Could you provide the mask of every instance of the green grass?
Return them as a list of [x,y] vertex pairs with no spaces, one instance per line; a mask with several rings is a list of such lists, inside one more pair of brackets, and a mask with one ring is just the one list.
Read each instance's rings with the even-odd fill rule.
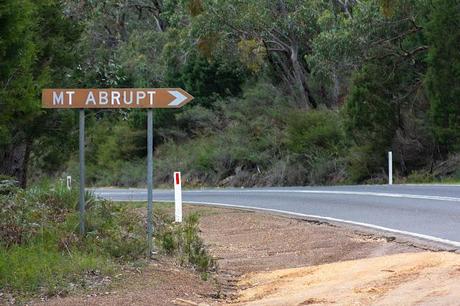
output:
[[[79,236],[79,215],[76,209],[78,198],[76,191],[69,191],[61,184],[51,186],[46,184],[26,190],[15,190],[0,196],[0,288],[3,293],[11,294],[19,301],[25,303],[32,298],[38,296],[46,297],[69,294],[76,290],[84,290],[91,285],[91,278],[108,276],[118,271],[125,265],[141,265],[145,263],[146,245],[145,216],[137,209],[146,209],[146,202],[131,203],[127,202],[119,203],[96,199],[88,193],[86,207],[86,236]],[[207,277],[207,273],[215,267],[213,259],[209,256],[199,235],[198,222],[199,214],[188,215],[182,224],[173,224],[173,203],[154,203],[154,225],[157,248],[166,254],[174,256],[184,265],[192,267]]]
[[131,208],[118,206],[108,201],[100,201],[89,195],[87,196],[86,211],[86,234],[83,238],[78,232],[79,215],[76,209],[78,195],[76,191],[69,191],[60,184],[52,186],[36,186],[27,190],[19,190],[0,196],[0,287],[4,293],[10,293],[23,302],[37,295],[46,297],[65,294],[73,290],[84,289],[89,285],[90,278],[108,276],[128,263],[132,264],[144,258],[147,243],[145,239],[144,219]]
[[[154,234],[157,248],[167,255],[176,257],[181,265],[192,267],[200,273],[203,279],[207,279],[209,272],[216,269],[216,264],[213,258],[209,254],[205,246],[203,241],[199,235],[199,218],[204,215],[215,213],[212,209],[205,207],[200,207],[192,212],[186,214],[182,223],[178,224],[174,224],[174,204],[165,202],[154,203],[154,209],[155,229]],[[135,208],[146,208],[146,202],[121,202],[116,204],[124,207],[129,206]]]
[[[147,208],[147,202],[131,202],[128,201],[124,202],[115,202],[114,205],[121,207],[141,208]],[[171,209],[174,207],[174,203],[170,202],[153,202],[153,205],[154,209],[158,209],[163,210]]]
[[80,252],[74,252],[67,254],[53,246],[47,246],[37,242],[36,244],[15,246],[8,249],[0,248],[0,287],[6,289],[11,292],[21,295],[34,292],[46,296],[50,296],[71,290],[70,284],[79,287],[84,287],[85,285],[83,281],[85,273],[97,270],[104,274],[110,274],[115,268],[114,263],[106,257]]

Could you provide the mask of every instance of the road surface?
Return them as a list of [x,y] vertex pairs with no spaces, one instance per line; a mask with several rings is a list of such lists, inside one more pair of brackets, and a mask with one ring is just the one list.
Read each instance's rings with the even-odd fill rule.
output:
[[[240,189],[208,189],[183,191],[183,200],[187,203],[239,207],[288,214],[299,217],[311,218],[344,223],[371,228],[375,230],[410,236],[439,243],[460,249],[460,186],[450,185],[370,185],[362,186],[315,187]],[[116,201],[146,201],[147,193],[145,189],[124,189],[100,188],[93,190],[98,196]],[[154,201],[174,201],[174,195],[172,190],[154,190]]]

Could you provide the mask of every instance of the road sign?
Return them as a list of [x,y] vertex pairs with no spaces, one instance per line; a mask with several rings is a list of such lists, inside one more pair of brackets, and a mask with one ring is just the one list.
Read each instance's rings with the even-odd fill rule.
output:
[[193,98],[190,94],[179,88],[166,88],[148,89],[143,88],[139,89],[44,89],[42,92],[42,108],[70,109],[79,109],[79,149],[80,171],[80,195],[79,200],[80,222],[79,226],[81,235],[85,235],[85,157],[84,153],[85,141],[85,109],[95,108],[99,109],[140,108],[147,109],[147,187],[148,191],[147,210],[147,224],[148,256],[152,256],[153,246],[153,154],[153,108],[179,108],[190,102]]
[[44,89],[42,92],[42,108],[72,108],[76,109],[97,108],[107,109],[112,108],[179,108],[190,102],[193,98],[190,94],[183,90],[178,88],[152,88],[148,89],[143,88],[139,89]]

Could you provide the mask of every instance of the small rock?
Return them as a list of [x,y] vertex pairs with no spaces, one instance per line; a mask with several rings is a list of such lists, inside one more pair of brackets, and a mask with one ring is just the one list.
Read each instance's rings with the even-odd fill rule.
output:
[[199,304],[195,303],[195,302],[183,299],[178,298],[176,299],[171,301],[173,304],[178,305],[184,305],[199,306]]

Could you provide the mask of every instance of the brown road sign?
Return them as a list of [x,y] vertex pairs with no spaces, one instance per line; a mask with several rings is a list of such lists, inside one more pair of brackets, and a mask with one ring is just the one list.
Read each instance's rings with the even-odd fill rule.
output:
[[190,102],[193,98],[190,94],[183,90],[178,88],[136,89],[118,89],[44,89],[42,92],[42,108],[74,108],[78,109],[93,108],[179,108]]

